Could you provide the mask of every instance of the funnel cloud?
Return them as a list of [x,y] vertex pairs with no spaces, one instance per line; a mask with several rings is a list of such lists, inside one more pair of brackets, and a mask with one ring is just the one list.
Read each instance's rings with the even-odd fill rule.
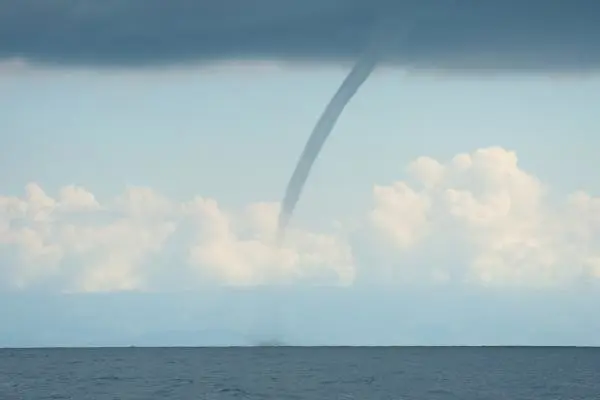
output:
[[[405,41],[405,34],[412,29],[416,20],[416,16],[406,13],[402,17],[392,15],[382,16],[381,21],[373,33],[370,45],[364,56],[360,58],[330,101],[316,124],[302,153],[286,189],[278,221],[278,244],[283,242],[285,230],[290,220],[312,167],[341,114],[354,95],[375,69],[386,49]],[[402,27],[404,31],[400,36],[398,27]]]
[[296,166],[292,176],[288,184],[282,204],[278,224],[278,243],[282,242],[284,233],[297,203],[312,167],[325,142],[329,136],[342,112],[347,104],[370,75],[377,65],[378,57],[370,52],[358,61],[355,65],[325,109],[313,130]]

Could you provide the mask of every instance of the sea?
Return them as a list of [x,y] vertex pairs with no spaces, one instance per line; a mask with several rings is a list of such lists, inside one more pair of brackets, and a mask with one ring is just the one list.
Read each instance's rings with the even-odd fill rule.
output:
[[362,399],[467,400],[471,399],[492,400],[546,399],[551,400],[600,400],[600,348],[536,347],[272,347],[192,348],[84,348],[0,349],[0,400],[78,399],[145,399],[261,399],[265,400],[296,399]]

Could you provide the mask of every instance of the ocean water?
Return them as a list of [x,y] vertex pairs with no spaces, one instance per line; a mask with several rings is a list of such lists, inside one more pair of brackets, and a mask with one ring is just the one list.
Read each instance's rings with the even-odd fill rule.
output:
[[251,347],[247,348],[100,348],[78,349],[0,349],[0,400],[23,399],[267,399],[461,399],[503,400],[536,399],[600,400],[600,349],[586,348],[558,348],[490,347],[486,348],[352,347],[295,348],[291,347]]

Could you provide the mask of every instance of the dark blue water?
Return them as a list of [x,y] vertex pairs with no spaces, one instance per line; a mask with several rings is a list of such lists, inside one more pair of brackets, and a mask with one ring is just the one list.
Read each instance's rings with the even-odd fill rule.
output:
[[0,350],[0,399],[274,399],[483,399],[487,400],[550,399],[600,399],[600,349],[578,348],[317,348],[256,347],[252,348],[178,348],[8,349]]

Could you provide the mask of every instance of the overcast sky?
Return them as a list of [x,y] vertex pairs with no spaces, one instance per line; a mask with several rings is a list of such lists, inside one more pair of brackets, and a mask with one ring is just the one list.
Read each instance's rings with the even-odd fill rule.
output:
[[[592,28],[582,23],[579,39],[568,35],[569,15],[554,33],[553,55],[539,53],[537,65],[520,59],[522,68],[491,75],[450,73],[425,39],[415,45],[414,54],[430,54],[428,63],[440,71],[406,70],[410,60],[380,67],[350,103],[313,169],[281,250],[272,246],[280,198],[312,126],[349,69],[325,47],[309,47],[308,34],[295,25],[291,29],[313,61],[301,64],[273,48],[263,58],[259,51],[264,42],[247,37],[248,52],[235,56],[240,25],[231,29],[227,60],[212,59],[209,55],[148,57],[131,64],[115,53],[142,54],[145,48],[133,41],[131,53],[124,44],[94,49],[92,39],[70,37],[72,45],[50,38],[44,52],[33,44],[47,28],[31,24],[28,37],[20,24],[4,25],[7,14],[27,16],[27,7],[0,0],[0,34],[8,32],[15,41],[0,41],[0,172],[0,345],[163,344],[195,343],[189,332],[205,331],[196,342],[216,343],[226,330],[232,343],[270,337],[303,344],[599,344],[593,306],[600,300],[600,176],[598,170],[600,82],[592,52],[578,58],[557,43],[579,44],[583,55]],[[262,14],[250,21],[276,43],[275,18]],[[281,10],[305,22],[330,13],[296,9],[292,1]],[[348,60],[363,41],[349,29],[345,39]],[[467,60],[490,60],[473,44],[471,58],[461,55],[462,67],[477,66]],[[531,20],[534,27],[548,27],[557,10]],[[137,37],[160,50],[158,43],[140,24]],[[498,46],[495,53],[498,67],[512,58]],[[570,10],[596,11],[592,3],[581,0]],[[487,33],[512,43],[500,30],[488,29]],[[318,31],[326,39],[343,28]],[[106,9],[106,21],[120,21]],[[354,32],[368,29],[359,22]],[[527,65],[527,74],[514,74]],[[63,15],[57,7],[55,23]]]

